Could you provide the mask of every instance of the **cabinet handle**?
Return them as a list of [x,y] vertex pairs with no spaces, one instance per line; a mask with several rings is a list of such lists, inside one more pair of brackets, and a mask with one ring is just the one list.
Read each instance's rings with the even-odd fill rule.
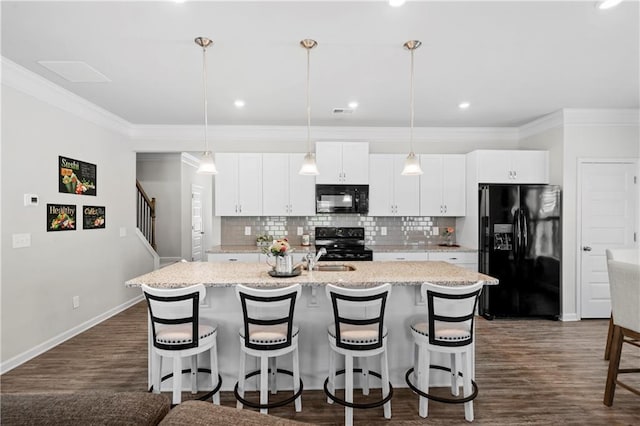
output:
[[242,213],[242,207],[243,206],[239,205],[239,213]]
[[235,205],[235,212],[238,213],[238,205]]
[[444,213],[447,213],[447,205],[444,205]]
[[236,258],[229,258],[228,261],[233,262],[235,262],[239,260]]
[[515,179],[517,178],[517,171],[513,171],[514,180]]

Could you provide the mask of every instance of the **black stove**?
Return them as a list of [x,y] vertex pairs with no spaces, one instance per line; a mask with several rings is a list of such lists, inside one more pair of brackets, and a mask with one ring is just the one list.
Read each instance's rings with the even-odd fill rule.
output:
[[327,254],[323,255],[319,260],[324,261],[347,260],[358,261],[372,261],[372,251],[365,246],[365,235],[364,228],[360,227],[315,227],[315,243],[316,251],[323,247],[327,250]]

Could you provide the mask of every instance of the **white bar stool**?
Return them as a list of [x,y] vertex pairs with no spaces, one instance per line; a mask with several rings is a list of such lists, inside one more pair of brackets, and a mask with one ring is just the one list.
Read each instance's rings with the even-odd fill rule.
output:
[[[241,303],[244,320],[243,328],[239,331],[241,350],[238,381],[234,389],[234,394],[237,400],[237,408],[242,409],[244,405],[259,409],[261,413],[268,413],[268,409],[283,406],[295,401],[295,412],[300,412],[302,408],[301,399],[303,384],[300,378],[299,368],[298,337],[299,330],[298,326],[293,324],[295,304],[301,294],[301,287],[299,283],[285,288],[275,289],[261,289],[251,288],[241,285],[236,285],[236,294]],[[268,402],[268,391],[270,386],[272,395],[277,393],[276,381],[277,373],[293,376],[293,396],[284,400],[271,403]],[[260,404],[254,403],[244,398],[245,386],[245,380],[259,374],[260,376]],[[283,355],[292,353],[292,371],[277,368],[276,357]],[[260,366],[258,370],[246,374],[246,358],[248,354],[260,359]]]
[[[328,336],[330,345],[329,362],[329,377],[325,380],[324,389],[330,403],[335,402],[345,407],[345,424],[349,426],[353,425],[353,408],[367,409],[384,406],[384,418],[391,419],[391,399],[394,391],[389,381],[387,351],[387,329],[384,325],[385,306],[392,288],[389,283],[374,288],[360,289],[344,288],[329,284],[325,287],[327,295],[332,302],[334,321],[328,328]],[[363,395],[369,395],[369,374],[381,379],[382,396],[380,400],[369,403],[353,403],[354,372],[361,372],[363,376]],[[345,400],[335,397],[335,377],[340,374],[345,374]],[[366,363],[367,357],[380,355],[381,373],[369,370]],[[345,355],[345,370],[336,371],[336,354]],[[354,369],[354,358],[364,358],[362,368]]]
[[[189,287],[176,289],[160,289],[143,285],[142,289],[147,302],[152,331],[154,376],[152,389],[154,393],[160,393],[161,382],[173,377],[172,398],[173,405],[181,403],[182,381],[182,375],[191,372],[191,390],[194,395],[198,392],[197,377],[199,372],[206,372],[211,374],[212,390],[199,399],[204,400],[212,397],[214,403],[220,405],[219,390],[223,381],[218,372],[217,347],[217,324],[201,324],[199,316],[199,302],[204,299],[206,292],[204,285],[200,284]],[[211,369],[198,368],[197,358],[198,354],[209,351]],[[171,357],[173,361],[173,373],[162,377],[162,357]],[[182,370],[182,361],[183,357],[189,357],[191,361],[190,369]]]
[[[472,355],[474,328],[474,317],[478,299],[483,287],[483,281],[467,286],[442,286],[426,282],[422,284],[421,291],[427,310],[427,321],[411,325],[411,332],[418,349],[413,368],[407,371],[405,379],[409,387],[420,396],[419,415],[425,419],[428,414],[428,399],[446,403],[463,403],[465,408],[465,419],[473,422],[473,399],[477,396],[478,390],[476,383],[472,380]],[[451,372],[451,394],[457,398],[429,394],[429,372],[433,368]],[[450,354],[451,368],[430,364],[431,351]],[[463,398],[459,397],[459,375],[463,378]],[[412,373],[415,383],[411,381]]]

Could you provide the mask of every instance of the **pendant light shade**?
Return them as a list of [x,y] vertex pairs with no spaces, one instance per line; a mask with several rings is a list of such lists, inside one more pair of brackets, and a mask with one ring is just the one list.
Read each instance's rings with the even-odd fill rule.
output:
[[311,139],[310,135],[311,123],[310,92],[310,50],[317,46],[317,41],[310,39],[304,39],[300,41],[300,45],[307,50],[307,73],[306,86],[307,108],[307,152],[305,156],[299,172],[300,175],[318,175],[319,173],[316,162],[314,153],[311,152]]
[[211,40],[205,37],[197,37],[194,41],[198,46],[202,47],[203,57],[203,69],[202,73],[203,85],[204,122],[204,135],[205,149],[200,159],[200,165],[196,172],[200,174],[217,174],[217,169],[214,162],[212,153],[209,149],[207,136],[208,130],[208,112],[207,89],[207,78],[206,55],[206,48],[214,43]]
[[422,175],[423,173],[418,159],[413,150],[413,138],[414,116],[414,50],[420,47],[422,43],[417,40],[411,40],[406,42],[403,46],[410,51],[411,55],[410,70],[410,151],[405,161],[405,165],[401,174],[409,176],[416,175]]

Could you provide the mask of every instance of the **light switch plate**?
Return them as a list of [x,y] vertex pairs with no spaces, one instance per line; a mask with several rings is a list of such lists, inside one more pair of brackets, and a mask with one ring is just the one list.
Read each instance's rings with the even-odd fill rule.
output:
[[298,236],[302,236],[303,234],[303,227],[297,227],[297,234]]
[[387,228],[383,226],[380,229],[380,231],[382,236],[386,236],[387,234]]
[[19,248],[30,247],[31,243],[31,234],[29,233],[25,233],[21,234],[13,234],[12,237],[12,247],[15,248]]
[[250,236],[251,234],[251,227],[249,226],[245,226],[244,233],[245,236]]
[[435,226],[433,227],[432,228],[432,235],[434,236],[438,236],[439,234],[439,227]]
[[126,227],[121,227],[119,231],[120,238],[121,237],[125,237],[127,236],[127,232]]

